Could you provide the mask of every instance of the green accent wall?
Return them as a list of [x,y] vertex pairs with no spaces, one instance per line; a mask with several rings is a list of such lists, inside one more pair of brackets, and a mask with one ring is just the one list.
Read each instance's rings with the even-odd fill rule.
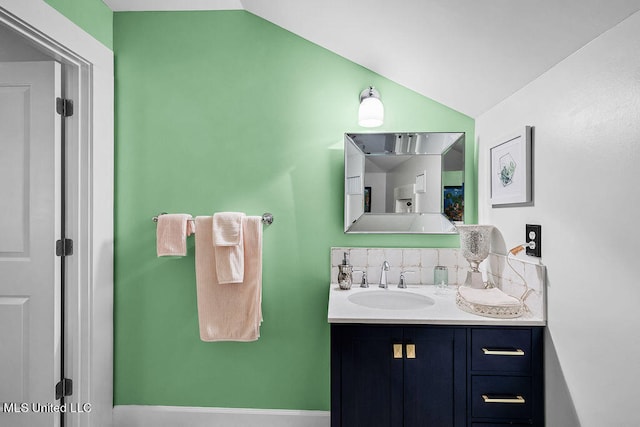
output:
[[[369,84],[379,89],[386,109],[385,126],[374,131],[466,131],[467,181],[467,221],[476,221],[474,120],[408,89],[245,11],[209,12],[132,12],[114,13],[114,38],[116,73],[115,344],[114,404],[126,404],[329,410],[329,326],[326,322],[331,246],[392,247],[457,247],[457,236],[427,235],[343,235],[343,132],[367,131],[357,125],[358,95]],[[150,218],[161,212],[211,215],[217,211],[243,211],[252,216],[272,211],[276,222],[263,230],[263,322],[260,340],[250,343],[206,343],[199,340],[197,315],[193,236],[188,239],[188,256],[181,258],[156,258],[155,225]]]
[[101,0],[44,0],[47,3],[110,49],[113,49],[113,13],[109,7]]

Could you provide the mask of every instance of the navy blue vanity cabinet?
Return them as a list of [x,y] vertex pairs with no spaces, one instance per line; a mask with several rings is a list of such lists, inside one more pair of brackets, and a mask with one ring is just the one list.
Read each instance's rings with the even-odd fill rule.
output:
[[543,369],[543,327],[470,327],[468,333],[468,414],[470,427],[537,426],[544,426]]
[[331,329],[332,336],[331,367],[331,427],[357,427],[361,426],[390,427],[462,427],[466,426],[466,328],[434,326],[333,325]]

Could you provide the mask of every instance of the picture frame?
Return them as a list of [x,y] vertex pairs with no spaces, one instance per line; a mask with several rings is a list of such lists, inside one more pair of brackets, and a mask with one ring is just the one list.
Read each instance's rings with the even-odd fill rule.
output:
[[490,148],[490,202],[493,207],[528,204],[532,202],[532,153],[531,126],[524,126],[521,130],[514,132],[499,140],[497,144]]
[[370,213],[371,211],[371,192],[372,190],[370,186],[366,186],[365,188],[364,186],[364,212],[366,213]]
[[443,191],[443,213],[450,221],[463,223],[464,219],[464,184],[459,186],[444,186]]

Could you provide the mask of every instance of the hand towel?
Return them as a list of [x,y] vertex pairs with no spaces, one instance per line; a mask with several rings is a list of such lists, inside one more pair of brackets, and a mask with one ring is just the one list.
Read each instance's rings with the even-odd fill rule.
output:
[[195,230],[193,221],[189,221],[192,215],[184,214],[164,214],[158,216],[156,235],[157,245],[157,256],[185,256],[187,251],[186,242],[186,237],[191,235]]
[[219,283],[242,283],[244,275],[244,254],[243,231],[243,218],[245,218],[245,214],[236,212],[221,212],[213,215],[212,233],[213,245],[215,248],[216,272]]
[[[261,303],[262,291],[262,227],[261,216],[247,216],[242,219],[242,228],[244,252],[244,279],[241,284],[224,284],[219,282],[217,277],[216,248],[213,244],[212,233],[201,232],[196,235],[196,269],[197,301],[200,335],[201,341],[240,341],[245,342],[258,340],[260,333],[260,326],[262,319]],[[213,225],[213,217],[196,217],[197,230],[210,230]]]
[[242,219],[245,215],[244,213],[236,212],[221,212],[213,214],[213,225],[212,229],[213,233],[213,246],[236,246],[242,244]]

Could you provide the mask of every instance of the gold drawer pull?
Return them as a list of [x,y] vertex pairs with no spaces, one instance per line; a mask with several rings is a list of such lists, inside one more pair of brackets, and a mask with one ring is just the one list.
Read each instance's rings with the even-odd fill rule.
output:
[[488,355],[492,355],[513,356],[524,356],[525,352],[521,349],[498,349],[482,348],[483,354]]
[[407,343],[406,348],[407,359],[415,359],[416,357],[416,348],[415,344],[408,344]]
[[511,397],[501,396],[496,396],[483,394],[482,397],[485,403],[497,403],[520,404],[524,404],[526,399],[519,395]]
[[393,344],[393,358],[396,359],[402,359],[403,355],[402,346],[402,344]]

